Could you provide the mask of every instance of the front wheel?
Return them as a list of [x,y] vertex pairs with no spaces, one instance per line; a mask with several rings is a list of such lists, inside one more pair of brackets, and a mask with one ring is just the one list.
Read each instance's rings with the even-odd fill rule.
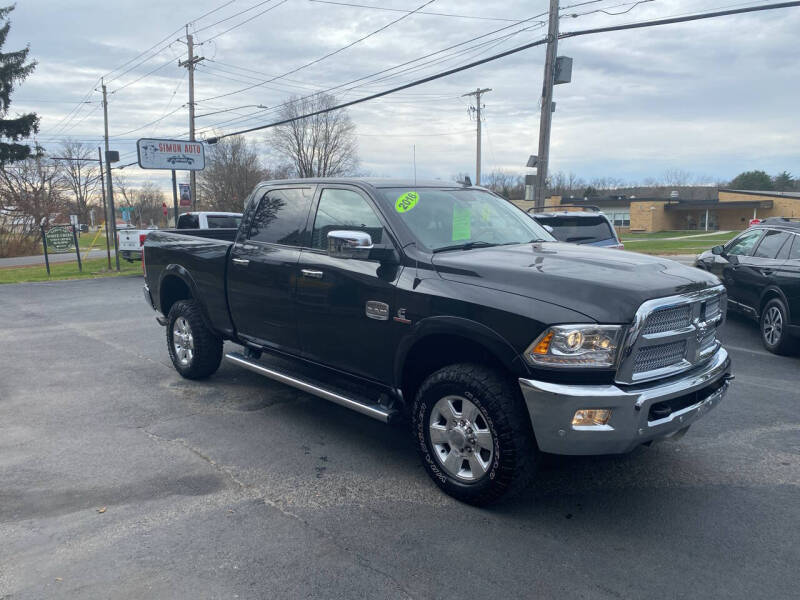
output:
[[526,487],[534,473],[539,454],[534,438],[529,417],[520,393],[509,379],[500,372],[477,364],[458,364],[446,367],[434,373],[424,381],[415,399],[412,416],[413,433],[424,466],[430,476],[443,491],[461,501],[476,505],[485,505]]
[[766,349],[775,354],[789,354],[792,348],[792,340],[787,329],[788,322],[786,309],[783,303],[780,299],[774,298],[767,303],[762,312],[760,320],[760,327],[762,342]]
[[206,324],[202,316],[200,307],[197,302],[190,300],[182,300],[173,304],[169,312],[167,327],[167,342],[169,354],[173,364],[178,373],[187,379],[198,379],[207,377],[216,372],[221,362],[223,342]]

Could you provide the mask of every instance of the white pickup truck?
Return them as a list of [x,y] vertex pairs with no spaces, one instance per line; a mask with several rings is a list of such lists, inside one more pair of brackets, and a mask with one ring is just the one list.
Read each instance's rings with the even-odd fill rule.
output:
[[[201,212],[189,212],[182,214],[178,217],[177,229],[203,229],[238,228],[242,217],[242,213],[203,211]],[[135,260],[141,260],[144,241],[149,233],[156,228],[142,229],[130,229],[118,229],[118,247],[122,258],[131,262]]]

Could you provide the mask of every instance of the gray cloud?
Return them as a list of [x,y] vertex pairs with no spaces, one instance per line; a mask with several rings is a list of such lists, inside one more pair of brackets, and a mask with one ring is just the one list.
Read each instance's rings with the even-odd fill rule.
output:
[[[560,42],[560,53],[574,57],[573,83],[556,87],[551,169],[631,180],[658,175],[668,168],[678,168],[721,181],[749,168],[800,173],[800,89],[800,9],[790,9],[673,26],[569,39]],[[448,178],[458,171],[473,171],[475,139],[462,94],[479,86],[494,89],[485,98],[484,172],[498,167],[520,172],[528,154],[536,153],[543,50],[538,48],[350,110],[358,129],[362,166],[376,175],[411,175],[411,145],[416,145],[418,176]],[[41,142],[50,147],[67,134],[97,145],[102,135],[102,114],[94,91],[67,128],[57,126],[100,76],[127,61],[190,19],[222,4],[221,0],[199,0],[189,5],[141,0],[63,2],[22,0],[12,15],[13,28],[6,48],[29,44],[40,66],[15,94],[12,111],[36,110],[42,117]],[[196,74],[198,100],[237,90],[266,77],[236,67],[277,75],[295,68],[394,20],[399,14],[291,0],[286,4],[197,49],[208,59]],[[199,103],[198,113],[257,103],[275,107],[289,96],[336,85],[507,25],[503,22],[414,15],[361,44],[282,79],[239,94]],[[183,136],[189,130],[185,73],[174,61],[132,86],[115,90],[184,51],[176,41],[169,50],[110,84],[110,133],[125,162],[135,161],[135,138]],[[592,15],[562,20],[562,31],[708,10],[720,5],[713,0],[656,0],[621,16]],[[523,19],[546,10],[547,2],[442,0],[429,7],[444,12]],[[542,28],[521,32],[502,43],[342,94],[347,100],[542,37]],[[242,0],[194,24],[197,30],[256,3]],[[234,119],[256,110],[248,108],[198,120],[199,127]],[[131,168],[130,177],[137,182],[151,179],[167,186],[168,175]],[[238,21],[232,20],[196,34],[200,43]],[[239,124],[266,122],[276,113],[269,110]],[[408,10],[421,3],[395,1],[388,5]],[[266,154],[265,133],[253,133]],[[159,124],[138,128],[168,114]],[[613,6],[625,0],[607,0],[602,5]],[[220,124],[219,133],[237,124]]]

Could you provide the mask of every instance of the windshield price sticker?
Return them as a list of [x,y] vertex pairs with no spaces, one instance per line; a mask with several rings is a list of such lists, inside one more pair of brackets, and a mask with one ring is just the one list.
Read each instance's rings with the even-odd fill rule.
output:
[[471,238],[471,212],[469,208],[464,208],[454,207],[452,221],[452,241],[456,241],[467,240]]
[[402,214],[409,211],[415,207],[419,199],[419,195],[416,191],[411,191],[403,194],[397,199],[395,207],[397,212]]

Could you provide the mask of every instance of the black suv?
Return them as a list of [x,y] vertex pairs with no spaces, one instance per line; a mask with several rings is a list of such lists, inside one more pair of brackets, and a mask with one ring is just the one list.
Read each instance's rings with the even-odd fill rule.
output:
[[800,223],[783,218],[771,218],[751,227],[723,246],[716,246],[698,256],[695,266],[713,272],[722,280],[728,292],[728,307],[759,319],[763,345],[771,352],[783,355],[792,350],[794,338],[800,335]]

